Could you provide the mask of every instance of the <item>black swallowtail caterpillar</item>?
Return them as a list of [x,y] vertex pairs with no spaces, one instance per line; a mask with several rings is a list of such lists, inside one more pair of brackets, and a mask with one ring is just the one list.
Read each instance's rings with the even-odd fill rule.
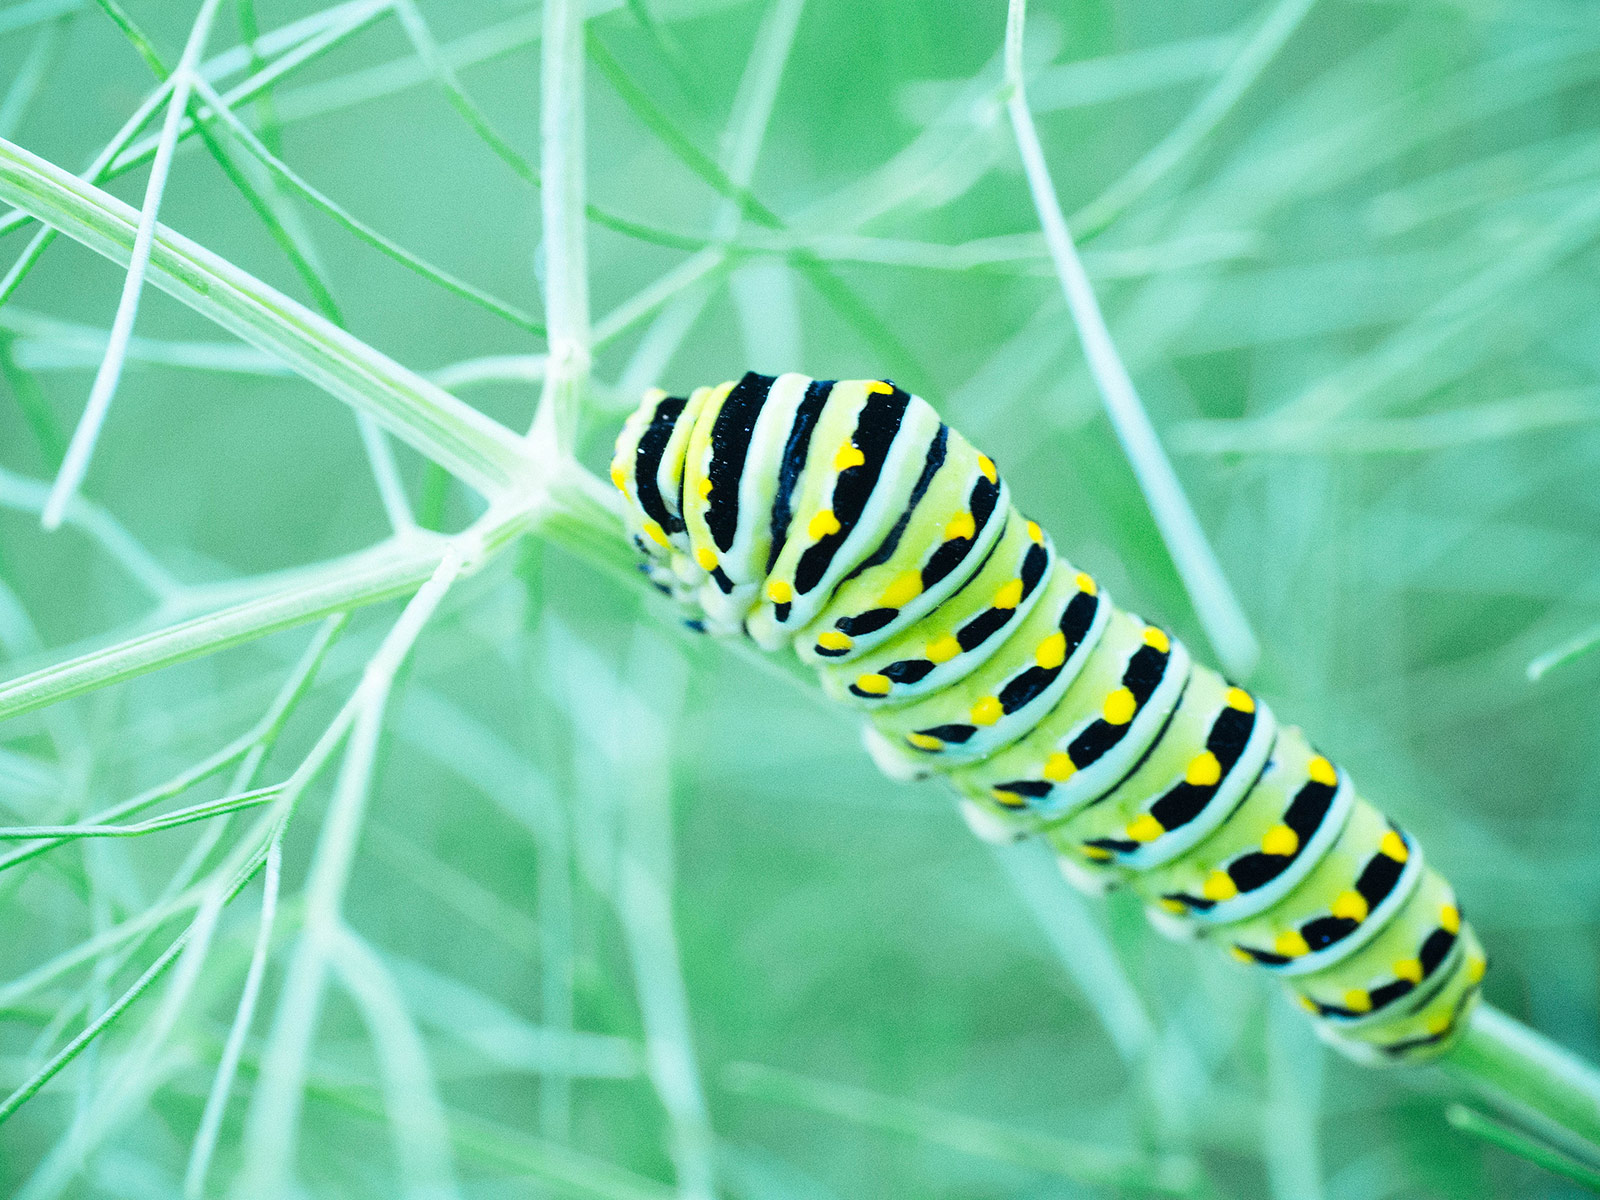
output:
[[792,647],[833,698],[867,712],[867,744],[886,771],[903,779],[937,771],[953,785],[975,830],[992,837],[1044,836],[1072,881],[1088,888],[1124,882],[1141,897],[1158,926],[1204,935],[1237,959],[1278,974],[1329,1041],[1366,1062],[1410,1061],[1439,1053],[1465,1024],[1487,962],[1446,881],[1425,865],[1419,845],[1358,795],[1349,778],[1257,698],[1198,663],[1165,631],[1115,607],[1094,580],[1059,557],[1045,531],[1017,511],[994,463],[943,422],[929,404],[889,383],[752,374],[678,398],[652,390],[624,425],[612,468],[647,575],[713,634],[747,636],[767,652]]

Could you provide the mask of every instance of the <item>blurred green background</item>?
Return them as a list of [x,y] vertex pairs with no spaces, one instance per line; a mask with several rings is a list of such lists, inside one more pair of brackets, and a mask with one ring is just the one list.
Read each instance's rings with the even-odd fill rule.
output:
[[[405,1001],[379,1018],[331,985],[315,1037],[294,1173],[311,1196],[424,1194],[403,1177],[419,1061],[443,1103],[461,1196],[1046,1197],[1178,1194],[1307,1198],[1562,1196],[1565,1185],[1446,1126],[1442,1076],[1364,1071],[1329,1055],[1264,982],[1153,934],[1127,897],[1084,902],[1029,848],[996,852],[973,840],[937,788],[886,783],[861,753],[853,723],[781,674],[680,630],[663,604],[564,553],[530,540],[449,594],[392,706],[344,908]],[[1039,0],[1028,14],[1028,92],[1054,177],[1120,348],[1263,648],[1252,682],[1413,831],[1453,880],[1492,957],[1487,997],[1581,1054],[1600,1057],[1600,746],[1593,714],[1600,655],[1573,656],[1531,681],[1528,666],[1600,621],[1600,251],[1600,25],[1588,0]],[[653,234],[589,222],[589,292],[600,331],[582,455],[595,468],[643,386],[691,387],[759,370],[893,378],[923,394],[1001,464],[1024,506],[1124,604],[1207,645],[1087,373],[998,98],[1005,5],[945,0],[605,0],[589,4],[588,199]],[[0,310],[0,641],[7,677],[164,622],[207,588],[360,549],[389,531],[348,410],[154,291],[83,490],[183,586],[163,611],[94,536],[40,530],[36,486],[53,478],[98,364],[123,274],[62,238]],[[541,10],[508,0],[422,0],[417,10],[508,151],[473,129],[386,7],[238,111],[302,177],[414,253],[540,319],[540,196],[508,159],[538,160]],[[261,887],[229,906],[198,987],[155,1052],[133,1053],[162,1002],[157,988],[0,1129],[0,1191],[79,1196],[175,1196],[251,953]],[[0,1088],[10,1092],[134,980],[182,926],[169,920],[122,953],[73,953],[150,909],[192,855],[218,856],[201,823],[136,839],[68,845],[0,875]],[[308,642],[300,628],[0,726],[0,802],[6,825],[71,821],[171,777],[252,725]],[[522,431],[537,401],[539,337],[409,272],[302,202],[283,202],[350,332]],[[151,89],[150,69],[98,4],[28,0],[0,7],[0,134],[77,171]],[[161,220],[301,300],[306,283],[205,148],[191,138],[176,157]],[[290,826],[277,938],[207,1190],[228,1194],[329,788],[323,780]],[[281,780],[322,730],[399,608],[357,613],[261,774]],[[739,127],[760,131],[760,78],[777,84],[749,189],[776,221],[744,219],[685,160],[685,144],[737,174]],[[399,468],[426,522],[460,529],[475,502],[402,448]],[[178,60],[195,4],[124,0],[168,65]],[[322,11],[317,4],[256,0],[243,18],[270,32]],[[75,1136],[82,1165],[47,1187],[35,1172]],[[694,276],[672,274],[718,237],[735,247]],[[227,0],[207,54],[246,38]],[[99,1126],[85,1115],[123,1086],[136,1098]],[[107,186],[137,206],[143,169]],[[7,267],[31,233],[6,238]]]

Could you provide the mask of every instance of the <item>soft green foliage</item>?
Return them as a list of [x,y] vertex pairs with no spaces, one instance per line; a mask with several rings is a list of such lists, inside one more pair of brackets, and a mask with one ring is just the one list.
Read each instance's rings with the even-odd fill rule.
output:
[[[1126,898],[1088,904],[1031,849],[986,850],[937,791],[879,779],[844,717],[777,664],[695,638],[639,586],[595,470],[643,386],[687,387],[759,369],[892,378],[921,392],[1000,462],[1027,508],[1127,606],[1167,621],[1309,729],[1444,865],[1492,953],[1488,997],[1581,1056],[1600,1055],[1597,673],[1600,669],[1600,342],[1593,283],[1600,260],[1600,29],[1586,0],[1037,0],[1007,53],[1003,0],[345,0],[9,0],[0,19],[0,981],[0,1192],[25,1196],[723,1197],[1257,1195],[1291,1198],[1566,1196],[1600,1175],[1543,1137],[1444,1102],[1467,1094],[1442,1072],[1366,1072],[1329,1056],[1260,980],[1155,937]],[[1481,1082],[1582,1105],[1584,1068],[1495,1015],[1456,1067]]]

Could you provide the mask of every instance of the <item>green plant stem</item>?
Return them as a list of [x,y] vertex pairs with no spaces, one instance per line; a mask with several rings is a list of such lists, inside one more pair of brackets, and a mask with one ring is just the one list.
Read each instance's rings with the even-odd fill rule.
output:
[[[525,459],[518,439],[503,427],[236,266],[165,227],[157,225],[150,260],[150,281],[244,340],[277,357],[320,388],[372,416],[386,428],[484,494],[497,497],[525,478]],[[113,261],[125,264],[130,257],[140,214],[116,198],[14,144],[0,139],[0,197]]]
[[0,720],[29,712],[100,687],[227,648],[337,612],[409,594],[431,575],[446,551],[448,539],[430,536],[411,539],[400,548],[389,544],[318,568],[291,584],[254,599],[211,612],[39,670],[0,684]]
[[1170,461],[1113,338],[1072,238],[1024,94],[1023,46],[1026,0],[1010,0],[1005,46],[1006,109],[1042,229],[1089,368],[1107,416],[1147,502],[1151,514],[1207,638],[1227,671],[1237,677],[1247,676],[1259,660],[1260,644]]
[[1495,1103],[1522,1118],[1533,1113],[1537,1124],[1552,1123],[1600,1155],[1600,1070],[1497,1009],[1483,1003],[1475,1009],[1463,1038],[1441,1063],[1449,1073],[1466,1082]]
[[1497,1146],[1534,1164],[1574,1182],[1600,1195],[1600,1172],[1532,1138],[1511,1127],[1463,1105],[1455,1104],[1446,1109],[1446,1119],[1452,1127]]
[[585,211],[584,105],[584,15],[576,0],[546,0],[541,82],[541,167],[545,185],[541,190],[548,354],[546,377],[530,437],[538,436],[565,454],[576,445],[580,407],[592,364]]

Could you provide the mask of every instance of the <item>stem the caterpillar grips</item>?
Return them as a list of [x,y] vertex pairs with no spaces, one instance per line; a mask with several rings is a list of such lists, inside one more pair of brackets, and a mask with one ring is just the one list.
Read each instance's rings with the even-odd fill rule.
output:
[[1356,793],[1350,779],[1293,727],[1278,724],[1266,703],[1197,662],[1165,631],[1117,608],[1092,577],[1065,562],[1042,529],[1017,511],[994,463],[941,421],[929,404],[883,380],[830,381],[754,374],[680,398],[651,390],[621,431],[610,477],[626,498],[630,532],[650,581],[680,602],[692,625],[721,636],[745,636],[770,653],[788,647],[816,671],[827,695],[866,713],[866,742],[877,764],[897,779],[940,773],[957,792],[974,832],[1002,840],[1037,834],[1052,846],[1068,879],[1087,890],[1131,887],[1161,930],[1212,941],[1233,958],[1279,975],[1325,1039],[1361,1062],[1390,1063],[1438,1056],[1461,1031],[1480,988],[1487,961],[1447,882],[1425,864],[1419,845]]

